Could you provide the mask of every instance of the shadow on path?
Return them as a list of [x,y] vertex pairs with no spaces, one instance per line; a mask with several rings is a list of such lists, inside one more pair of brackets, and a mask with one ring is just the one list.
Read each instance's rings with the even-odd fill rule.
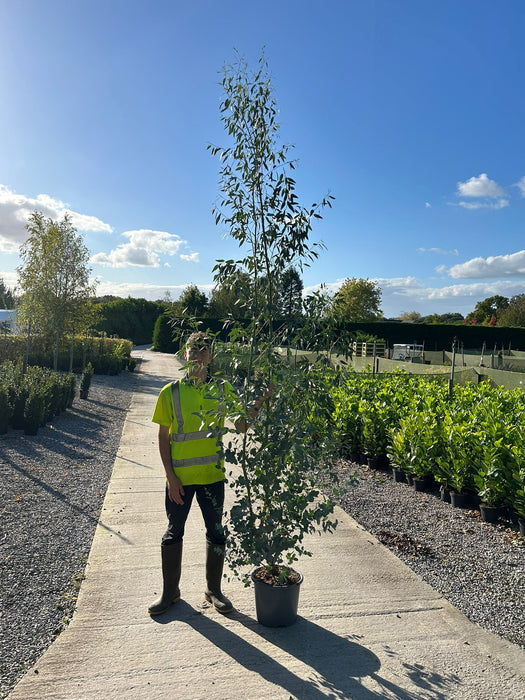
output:
[[[403,700],[448,700],[452,686],[457,688],[460,678],[451,674],[447,676],[425,671],[424,666],[402,663],[401,668],[414,686],[413,691],[401,687],[379,675],[381,664],[379,658],[371,651],[356,641],[359,637],[341,637],[314,623],[300,617],[293,626],[285,628],[266,628],[251,618],[237,611],[228,617],[228,624],[235,621],[268,642],[315,671],[309,679],[301,678],[267,653],[254,646],[233,631],[182,601],[161,616],[153,620],[159,624],[167,624],[178,621],[188,624],[236,662],[270,682],[281,687],[295,697],[316,700],[330,698],[360,700],[373,700],[389,698]],[[362,682],[364,678],[371,678],[378,686],[378,691],[365,687]],[[385,653],[392,657],[395,653],[385,646]]]

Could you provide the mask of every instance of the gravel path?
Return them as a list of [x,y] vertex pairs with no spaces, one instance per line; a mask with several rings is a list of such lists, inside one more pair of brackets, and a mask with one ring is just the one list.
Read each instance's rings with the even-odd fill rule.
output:
[[[66,625],[74,610],[76,596],[115,458],[126,413],[134,389],[136,375],[125,372],[116,377],[94,377],[88,401],[75,400],[74,406],[32,438],[14,430],[0,438],[0,698],[5,698],[23,672],[32,665]],[[390,473],[373,470],[345,461],[339,462],[342,477],[357,471],[361,481],[340,500],[342,508],[389,547],[411,568],[475,622],[516,643],[525,645],[525,541],[504,521],[495,526],[481,523],[477,511],[461,511],[441,502],[437,494],[416,493],[409,485],[394,483]]]
[[39,431],[37,436],[25,436],[22,431],[11,430],[0,438],[0,698],[5,698],[23,672],[35,662],[66,625],[74,610],[78,588],[80,584],[119,444],[125,417],[136,382],[136,375],[124,371],[118,376],[94,376],[88,400],[75,399],[73,406]]
[[423,579],[466,615],[470,620],[510,641],[525,647],[525,539],[519,535],[518,527],[501,518],[495,525],[481,522],[479,511],[455,508],[441,501],[439,492],[419,493],[407,484],[394,482],[390,472],[372,469],[349,462],[340,461],[340,476],[345,479],[356,471],[360,481],[340,501],[341,507],[367,530],[372,533]]

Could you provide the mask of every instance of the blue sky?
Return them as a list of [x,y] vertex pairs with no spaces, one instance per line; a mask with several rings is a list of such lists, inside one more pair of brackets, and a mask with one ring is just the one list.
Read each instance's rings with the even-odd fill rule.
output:
[[174,299],[186,285],[194,282],[208,292],[213,286],[212,268],[216,259],[236,256],[237,246],[215,222],[211,211],[218,194],[218,163],[206,149],[207,144],[229,145],[219,117],[221,67],[239,51],[255,67],[263,45],[271,68],[280,115],[282,142],[295,144],[297,191],[305,207],[329,192],[337,198],[323,220],[315,225],[311,240],[322,240],[327,248],[302,277],[307,290],[324,283],[333,291],[348,276],[375,279],[383,290],[382,308],[388,318],[413,309],[421,313],[470,312],[478,301],[494,294],[512,295],[525,292],[525,94],[523,90],[525,7],[522,1],[324,0],[265,1],[217,0],[0,0],[0,276],[12,287],[27,215],[36,208],[57,219],[68,209],[90,252],[99,292],[159,299],[168,289]]

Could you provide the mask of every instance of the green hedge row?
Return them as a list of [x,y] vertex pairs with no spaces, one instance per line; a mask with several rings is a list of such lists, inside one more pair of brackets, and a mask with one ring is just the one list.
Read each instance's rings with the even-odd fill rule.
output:
[[128,338],[132,340],[134,345],[151,345],[155,323],[158,317],[166,309],[165,304],[149,301],[144,299],[128,298],[102,303],[96,306],[101,315],[101,319],[96,326],[96,330],[112,335],[116,335],[122,338]]
[[[75,338],[73,349],[73,372],[81,373],[84,362],[91,362],[97,374],[117,374],[123,369],[133,369],[134,362],[130,355],[132,348],[132,341],[116,338],[102,337]],[[25,355],[27,338],[22,335],[12,335],[0,339],[0,361],[5,360],[16,362],[22,361]],[[28,360],[29,365],[52,368],[54,364],[54,358],[53,351],[45,351],[41,349],[41,344],[37,336],[31,338]],[[69,371],[70,363],[70,340],[66,338],[64,344],[59,350],[57,368],[63,371]]]

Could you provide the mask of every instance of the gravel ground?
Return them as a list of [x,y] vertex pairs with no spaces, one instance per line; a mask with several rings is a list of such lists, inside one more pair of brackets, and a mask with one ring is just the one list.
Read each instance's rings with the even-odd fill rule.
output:
[[25,436],[22,431],[11,430],[0,438],[0,698],[4,698],[25,670],[33,664],[68,623],[73,613],[77,595],[120,440],[123,424],[135,385],[136,375],[124,372],[117,376],[93,376],[88,400],[75,399],[73,406],[39,431],[37,436]]
[[[135,375],[125,372],[116,377],[94,377],[88,401],[75,400],[74,406],[32,438],[14,430],[0,438],[0,699],[5,697],[25,670],[32,665],[67,624],[74,610],[76,597],[115,458],[126,413],[135,385]],[[481,523],[478,511],[460,510],[440,501],[438,493],[417,493],[406,484],[394,483],[389,472],[370,469],[342,460],[339,467],[343,478],[357,471],[360,481],[339,501],[342,508],[395,552],[411,568],[476,623],[516,643],[525,645],[525,541],[509,523],[501,521],[496,525]]]
[[340,461],[340,478],[357,473],[360,482],[340,500],[340,506],[367,530],[372,533],[423,579],[466,615],[471,621],[521,646],[525,646],[525,539],[519,535],[518,528],[502,517],[494,524],[482,523],[478,510],[459,509],[441,501],[438,490],[427,493],[416,492],[408,484],[394,482],[391,472],[371,469],[350,462]]

